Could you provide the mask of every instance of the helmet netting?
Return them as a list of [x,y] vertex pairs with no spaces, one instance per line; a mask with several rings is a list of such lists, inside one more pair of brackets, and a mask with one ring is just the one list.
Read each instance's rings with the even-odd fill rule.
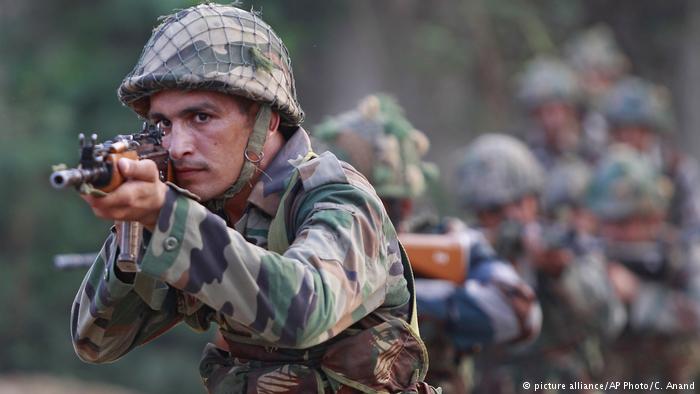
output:
[[282,124],[294,126],[301,123],[304,115],[297,101],[294,80],[288,51],[281,40],[270,27],[255,14],[234,7],[215,4],[203,4],[177,12],[164,18],[145,46],[138,62],[119,87],[119,99],[144,117],[147,112],[149,96],[161,90],[174,88],[188,90],[202,89],[243,96],[253,101],[267,103],[282,116]]

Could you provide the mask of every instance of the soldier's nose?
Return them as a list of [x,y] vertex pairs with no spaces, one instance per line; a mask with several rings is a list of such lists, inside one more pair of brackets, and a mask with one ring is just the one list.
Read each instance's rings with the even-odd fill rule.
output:
[[167,140],[167,146],[171,158],[177,160],[185,157],[193,152],[194,148],[192,135],[180,126],[173,125]]

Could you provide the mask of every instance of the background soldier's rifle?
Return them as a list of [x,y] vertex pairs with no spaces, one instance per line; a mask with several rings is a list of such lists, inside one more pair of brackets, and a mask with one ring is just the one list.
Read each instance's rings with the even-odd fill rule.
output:
[[444,234],[400,233],[399,238],[409,258],[415,277],[449,280],[456,284],[461,285],[467,277],[469,266],[469,262],[462,243],[457,234]]
[[[75,186],[80,192],[101,196],[105,195],[126,181],[120,173],[117,166],[118,161],[121,157],[136,160],[151,159],[157,164],[161,181],[171,180],[173,173],[167,150],[162,147],[162,131],[153,124],[144,123],[143,129],[138,133],[123,135],[118,135],[111,139],[98,144],[96,134],[92,134],[89,140],[81,133],[79,137],[80,151],[80,162],[76,168],[68,168],[64,165],[54,166],[54,171],[50,177],[50,184],[57,189],[63,189],[69,186]],[[125,272],[138,272],[137,261],[142,240],[142,225],[137,222],[117,222],[119,252],[117,263],[120,269]],[[58,255],[55,264],[60,260]]]

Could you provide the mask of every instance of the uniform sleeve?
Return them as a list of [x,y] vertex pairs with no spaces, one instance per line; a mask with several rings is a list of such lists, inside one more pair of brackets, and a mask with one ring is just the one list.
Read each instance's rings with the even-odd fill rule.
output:
[[283,255],[269,251],[250,242],[203,206],[172,189],[168,193],[142,264],[143,272],[195,297],[232,323],[247,328],[251,335],[278,346],[305,348],[324,341],[342,331],[384,303],[386,298],[392,261],[398,261],[397,250],[393,251],[383,231],[383,213],[370,196],[349,185],[336,185],[310,194],[298,210],[299,221],[295,239]]
[[696,244],[684,264],[671,277],[664,281],[657,281],[641,279],[637,295],[628,306],[629,312],[630,326],[635,330],[641,332],[670,335],[687,334],[695,335],[700,329],[700,260]]
[[670,213],[672,222],[681,226],[683,230],[697,236],[700,232],[700,167],[695,159],[683,157],[678,165],[678,167],[673,175],[674,191],[674,195],[671,206]]
[[611,339],[617,336],[625,326],[627,317],[624,305],[615,292],[611,283],[606,269],[604,257],[600,253],[590,252],[575,257],[559,278],[549,278],[540,282],[542,286],[548,286],[556,299],[562,301],[581,324],[587,326],[588,330],[600,334],[605,338]]
[[449,334],[459,349],[467,351],[488,345],[527,342],[536,338],[540,331],[542,317],[540,307],[532,289],[520,278],[512,266],[495,258],[485,240],[479,236],[475,236],[474,241],[470,243],[470,270],[468,278],[462,286],[456,286],[446,281],[420,279],[416,281],[416,288],[419,316],[423,319],[440,320],[445,321]]
[[[176,311],[176,294],[166,285],[137,273],[133,283],[124,283],[115,274],[114,269],[117,253],[116,236],[113,228],[101,251],[81,284],[73,304],[71,318],[71,336],[76,353],[83,361],[97,363],[114,361],[135,347],[157,336],[178,322],[181,318]],[[137,294],[137,287],[141,290],[141,295]]]

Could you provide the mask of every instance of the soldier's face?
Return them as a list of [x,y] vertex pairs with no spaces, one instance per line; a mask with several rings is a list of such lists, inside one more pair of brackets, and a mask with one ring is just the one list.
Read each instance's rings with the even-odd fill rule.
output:
[[559,151],[565,152],[574,149],[578,143],[579,137],[579,123],[577,111],[573,106],[565,102],[553,101],[554,102],[545,103],[536,109],[535,114],[537,119],[545,134],[549,146]]
[[223,193],[239,176],[244,159],[244,151],[253,127],[256,105],[250,105],[245,101],[229,95],[208,91],[196,91],[166,90],[153,95],[150,100],[149,119],[162,127],[164,132],[163,145],[169,152],[174,164],[176,183],[201,197],[203,201],[209,200]]
[[517,200],[489,210],[485,210],[477,212],[480,227],[489,228],[496,228],[504,221],[509,221],[525,225],[537,221],[537,217],[539,210],[537,197],[532,195],[527,195]]
[[604,222],[601,228],[601,236],[612,241],[635,242],[651,241],[658,239],[663,230],[664,218],[662,213],[631,217],[626,219],[616,221]]
[[525,235],[521,230],[527,226],[536,222],[538,213],[538,201],[536,196],[529,195],[520,199],[493,209],[481,211],[477,212],[477,218],[488,240],[494,245],[502,244],[505,242],[514,245],[522,239]]
[[625,144],[643,153],[651,150],[656,142],[656,135],[649,128],[641,126],[625,126],[621,127],[618,127],[613,130],[612,135],[615,142]]
[[589,69],[583,73],[581,86],[588,96],[599,97],[609,90],[613,83],[616,77],[613,73],[597,69]]

